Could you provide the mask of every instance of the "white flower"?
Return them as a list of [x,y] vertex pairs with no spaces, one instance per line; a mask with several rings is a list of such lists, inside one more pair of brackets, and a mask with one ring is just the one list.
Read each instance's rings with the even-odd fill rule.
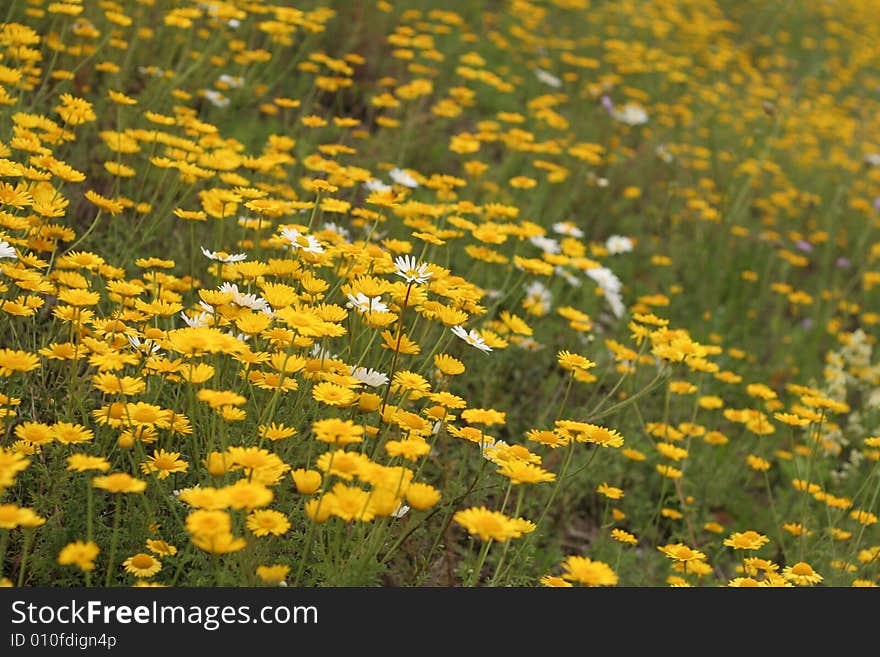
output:
[[280,235],[289,242],[296,249],[300,249],[307,253],[312,253],[319,254],[325,252],[319,241],[314,236],[304,234],[293,228],[283,228]]
[[192,328],[197,328],[209,325],[212,315],[206,312],[199,313],[199,314],[191,317],[181,310],[180,316],[187,325]]
[[425,263],[417,263],[416,259],[411,256],[399,256],[394,262],[396,269],[395,273],[403,278],[409,283],[415,282],[421,284],[425,283],[432,276],[432,272],[428,271],[428,265]]
[[459,325],[451,328],[452,332],[472,346],[486,352],[491,352],[492,348],[486,344],[485,340],[482,338],[476,330],[472,329],[469,332],[461,326]]
[[152,339],[146,339],[142,341],[138,336],[126,336],[131,346],[136,350],[152,354],[156,354],[160,349],[160,345]]
[[624,314],[625,308],[620,294],[615,292],[606,292],[604,296],[616,318],[620,318]]
[[8,242],[4,241],[0,241],[0,258],[8,258],[17,259],[17,255],[15,250]]
[[586,275],[592,279],[605,291],[619,292],[622,287],[621,281],[611,270],[606,267],[598,267],[586,270]]
[[389,173],[390,178],[397,184],[410,188],[415,188],[419,187],[418,181],[410,174],[404,170],[398,168],[394,168]]
[[864,155],[864,161],[871,166],[875,166],[880,167],[880,153],[876,152],[872,152]]
[[555,232],[565,235],[577,238],[582,238],[584,235],[583,231],[577,227],[574,223],[567,221],[561,222],[554,223],[552,227]]
[[606,300],[609,304],[613,313],[618,318],[622,316],[625,310],[620,293],[622,286],[620,279],[609,269],[605,267],[598,267],[586,271],[586,275],[595,281],[603,291]]
[[325,230],[331,231],[343,237],[347,242],[350,234],[347,229],[332,222],[325,222],[322,227]]
[[552,303],[552,295],[548,288],[539,281],[534,281],[526,286],[525,289],[527,300],[546,313],[550,310]]
[[557,240],[543,236],[533,236],[529,238],[532,243],[546,253],[553,254],[557,254],[561,253],[561,248],[559,243]]
[[377,179],[372,179],[365,182],[364,186],[368,191],[373,192],[379,192],[388,191],[392,189],[392,187]]
[[609,185],[609,180],[604,177],[598,177],[594,172],[589,172],[587,175],[588,180],[593,184],[599,187],[604,188]]
[[391,513],[391,516],[395,518],[401,518],[405,516],[409,512],[410,508],[409,506],[401,503],[398,506],[396,510]]
[[235,254],[224,254],[209,250],[204,247],[200,247],[201,251],[205,257],[209,258],[209,259],[225,263],[236,262],[242,261],[247,259],[247,254],[243,253]]
[[355,308],[360,312],[365,313],[370,311],[383,313],[388,312],[388,305],[382,302],[381,296],[371,297],[359,292],[357,295],[348,294],[347,296],[350,301],[346,306]]
[[231,294],[232,298],[232,302],[236,305],[260,311],[270,316],[275,315],[267,301],[258,295],[250,293],[243,293],[239,291],[237,285],[233,283],[225,282],[218,289],[222,292]]
[[563,267],[557,265],[554,269],[555,273],[564,279],[567,283],[573,287],[579,287],[583,284],[581,280]]
[[322,361],[329,360],[334,360],[338,358],[338,354],[333,354],[329,351],[322,348],[320,344],[315,344],[312,348],[311,353],[311,357]]
[[535,73],[539,81],[552,87],[557,88],[562,87],[562,82],[559,78],[544,70],[539,68],[535,68]]
[[230,100],[222,94],[215,90],[209,89],[203,91],[204,97],[215,106],[218,107],[223,108],[229,105]]
[[633,250],[633,243],[631,239],[627,237],[618,235],[611,235],[606,241],[605,245],[610,254],[614,255],[629,252]]
[[[233,29],[237,29],[241,24],[240,20],[232,18],[227,21],[227,25]],[[286,582],[281,582],[280,586],[281,585],[286,586]]]
[[661,144],[655,148],[655,153],[664,163],[670,163],[674,161],[674,155],[671,153],[666,145]]
[[244,78],[236,76],[231,76],[227,74],[221,74],[218,78],[218,82],[222,83],[226,85],[231,88],[240,88],[244,83]]
[[361,367],[356,367],[350,366],[350,375],[365,384],[372,387],[378,387],[387,384],[390,378],[385,374],[372,369]]
[[504,440],[495,440],[490,437],[484,436],[482,442],[480,443],[482,456],[486,459],[493,462],[497,451],[510,446]]
[[620,109],[614,108],[611,112],[611,116],[617,120],[631,126],[645,124],[648,120],[648,115],[645,109],[635,104],[626,104]]

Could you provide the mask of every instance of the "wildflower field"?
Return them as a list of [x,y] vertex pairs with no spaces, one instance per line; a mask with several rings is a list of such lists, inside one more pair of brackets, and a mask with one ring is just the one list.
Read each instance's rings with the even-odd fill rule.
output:
[[7,586],[877,586],[880,573],[880,357],[874,353],[880,309],[880,0],[506,0],[502,2],[230,0],[8,0],[0,10],[0,579]]

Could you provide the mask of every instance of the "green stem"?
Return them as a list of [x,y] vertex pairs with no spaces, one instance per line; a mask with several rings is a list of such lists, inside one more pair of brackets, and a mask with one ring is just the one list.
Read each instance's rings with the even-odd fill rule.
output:
[[4,529],[0,531],[0,576],[3,572],[3,566],[5,559],[7,551],[9,540],[10,534],[10,530]]
[[[494,574],[489,583],[489,587],[494,587],[496,584],[503,565],[508,552],[511,541],[509,540],[505,542],[505,543],[498,563]],[[517,501],[514,513],[514,517],[519,517],[525,489],[521,487],[518,493]],[[508,494],[510,490],[508,487]]]
[[785,549],[784,539],[781,528],[778,515],[769,480],[769,478],[766,471],[763,471],[763,477],[767,492],[769,505],[773,519],[774,525],[779,543],[780,549],[782,552],[784,561],[787,563],[787,557]]
[[30,528],[24,529],[24,540],[22,550],[22,554],[17,583],[17,587],[22,587],[25,579],[28,555],[33,538],[34,530]]
[[[90,481],[86,479],[87,495],[87,515],[86,519],[87,533],[87,542],[92,542],[94,539],[94,491]],[[85,573],[85,582],[87,587],[91,587],[91,579],[92,571],[88,569]]]
[[489,539],[484,545],[480,553],[479,559],[468,584],[469,587],[474,587],[479,580],[480,573],[485,562],[489,550],[493,542],[493,539]]
[[110,587],[111,582],[114,570],[115,561],[118,542],[119,525],[121,516],[122,498],[117,497],[114,513],[112,534],[110,551],[105,580],[105,588]]

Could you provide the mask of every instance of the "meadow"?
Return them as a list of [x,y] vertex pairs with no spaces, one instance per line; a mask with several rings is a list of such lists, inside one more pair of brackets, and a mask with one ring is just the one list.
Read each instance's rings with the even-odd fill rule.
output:
[[9,586],[641,586],[878,586],[880,550],[880,358],[875,353],[880,306],[880,0],[622,0],[297,2],[129,0],[10,0],[0,12],[0,583]]

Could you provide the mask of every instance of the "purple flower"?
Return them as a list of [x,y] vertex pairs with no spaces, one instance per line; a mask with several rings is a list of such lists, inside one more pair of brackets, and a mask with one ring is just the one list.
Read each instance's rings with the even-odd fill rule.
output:
[[799,249],[810,254],[813,250],[813,246],[808,242],[804,240],[799,240],[795,242],[795,246]]
[[851,261],[844,257],[840,257],[835,260],[835,265],[839,268],[849,268],[851,265]]

